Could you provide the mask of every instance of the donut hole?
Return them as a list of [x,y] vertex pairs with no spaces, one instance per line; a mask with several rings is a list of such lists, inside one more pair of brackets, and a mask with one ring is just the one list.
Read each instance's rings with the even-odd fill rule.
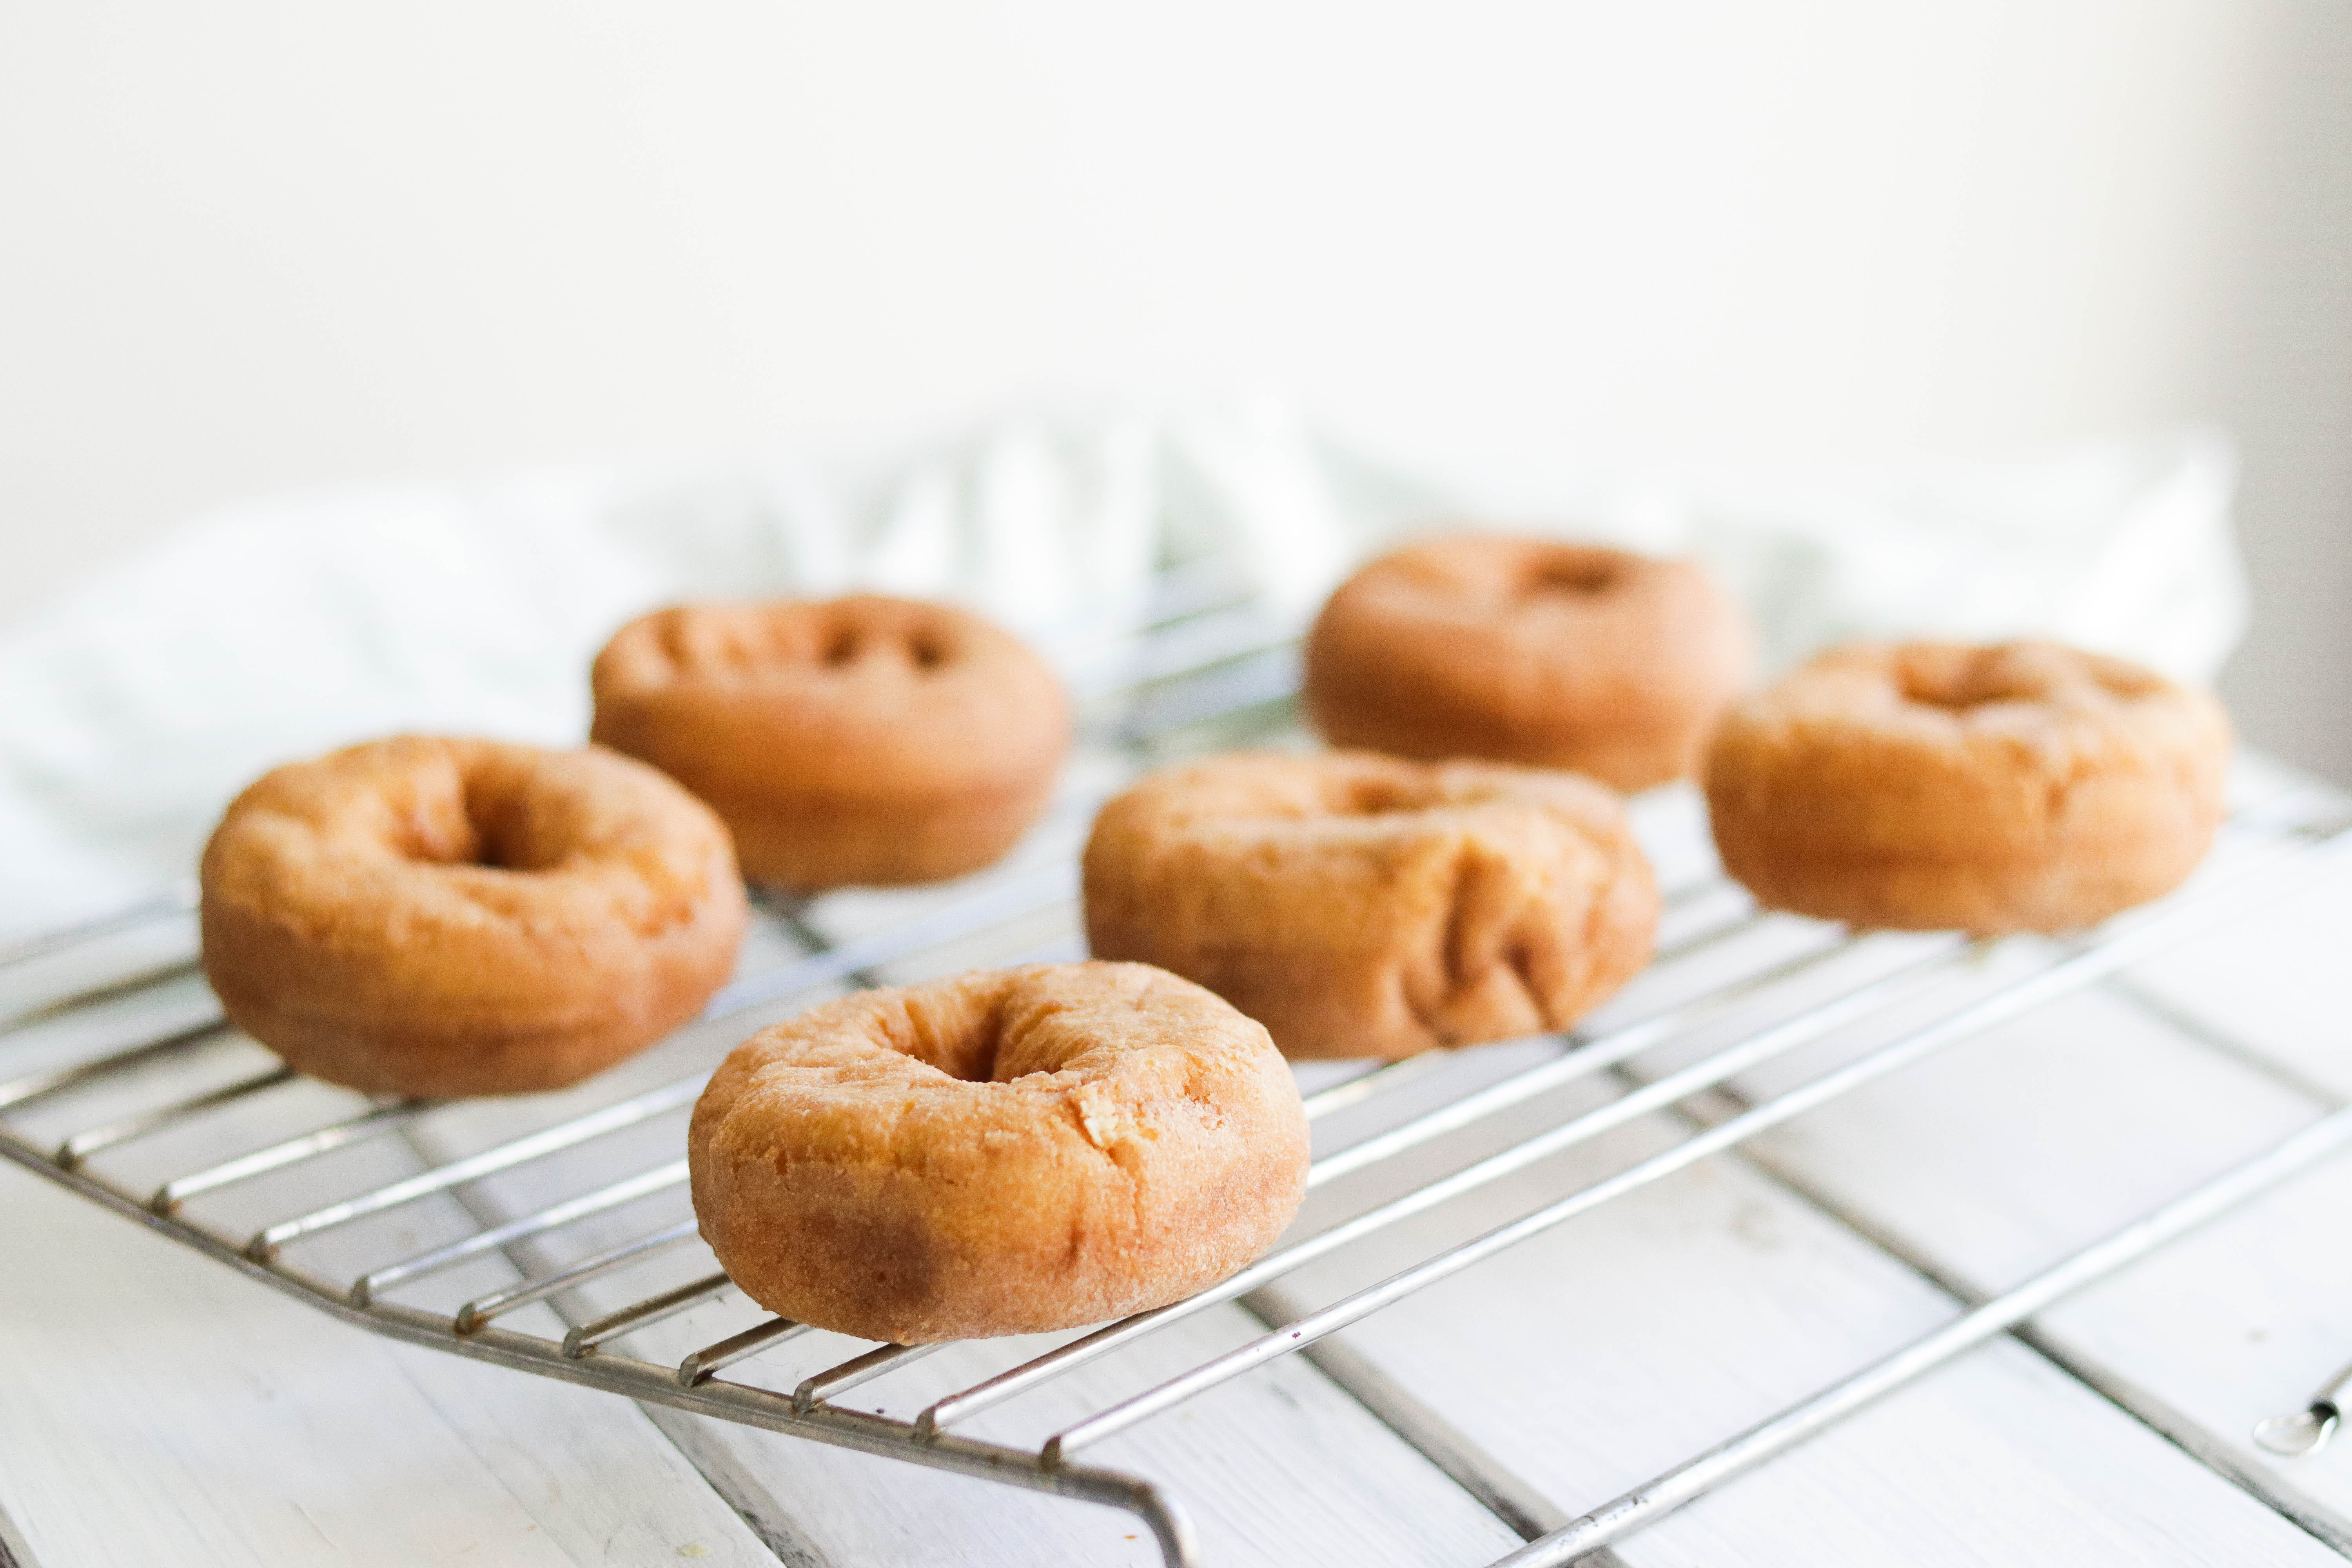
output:
[[753,613],[729,611],[693,614],[675,610],[660,617],[655,627],[651,644],[667,668],[661,673],[668,679],[697,677],[730,680],[744,679],[772,665],[782,651],[778,628],[767,618]]
[[2153,696],[2166,689],[2168,682],[2157,673],[2116,661],[2097,659],[2089,662],[2089,672],[2096,686],[2111,696],[2134,700]]
[[564,835],[533,813],[529,798],[508,781],[468,778],[456,789],[423,801],[400,819],[393,835],[394,847],[404,858],[426,865],[528,873],[550,869],[565,857]]
[[929,672],[940,668],[948,661],[949,651],[945,643],[936,633],[928,628],[914,631],[908,639],[907,651],[909,660],[918,670]]
[[1386,776],[1365,776],[1339,780],[1334,795],[1326,805],[1333,815],[1371,816],[1408,814],[1426,810],[1433,801],[1431,790],[1415,781]]
[[917,1048],[900,1047],[953,1079],[965,1083],[987,1083],[996,1081],[996,1066],[1003,1042],[1001,1029],[992,1023],[961,1031],[948,1037],[929,1040]]
[[960,1081],[972,1084],[1008,1083],[1033,1073],[1058,1071],[1073,1047],[1084,1046],[1054,1022],[1060,1008],[1012,1005],[1013,999],[1001,994],[966,991],[950,993],[917,1001],[910,996],[902,1034],[892,1020],[882,1025],[889,1046]]
[[1906,701],[1958,714],[1998,703],[2037,700],[2047,695],[2047,682],[2003,659],[1978,657],[1957,660],[1912,660],[1897,669],[1897,686]]
[[845,668],[855,661],[862,649],[863,638],[858,627],[847,626],[834,627],[827,635],[819,652],[820,660],[825,667],[836,668]]
[[1533,568],[1526,587],[1530,595],[1554,594],[1573,596],[1589,596],[1602,594],[1617,584],[1622,575],[1617,564],[1604,558],[1592,556],[1555,556],[1539,561]]
[[1990,700],[1985,695],[1950,684],[1926,680],[1908,675],[1899,685],[1904,700],[1913,704],[1961,713]]
[[673,610],[657,617],[652,625],[651,644],[667,667],[664,673],[672,677],[693,667],[696,661],[688,617]]

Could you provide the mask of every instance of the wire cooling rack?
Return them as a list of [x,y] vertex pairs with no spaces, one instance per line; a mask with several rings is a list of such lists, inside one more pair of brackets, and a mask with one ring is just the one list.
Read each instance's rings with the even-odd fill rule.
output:
[[[1170,1565],[1197,1561],[1183,1510],[1148,1479],[1082,1462],[1094,1447],[1281,1358],[1302,1352],[1531,1539],[1504,1563],[1562,1563],[1591,1552],[2352,1142],[2352,1110],[2329,1114],[2263,1154],[1777,1416],[1547,1533],[1500,1497],[1331,1334],[1483,1260],[2273,900],[2352,849],[2345,826],[2290,799],[2240,809],[2210,868],[2185,892],[2070,942],[2011,938],[1995,965],[1987,942],[1851,931],[1759,910],[1706,863],[1665,868],[1667,915],[1653,969],[1586,1031],[1549,1038],[1531,1064],[1450,1090],[1447,1068],[1468,1053],[1437,1051],[1384,1066],[1309,1064],[1301,1076],[1318,1139],[1308,1216],[1270,1255],[1193,1298],[1073,1335],[1010,1343],[1001,1371],[923,1395],[903,1414],[849,1407],[842,1396],[946,1347],[877,1344],[778,1384],[771,1353],[816,1332],[742,1302],[699,1241],[685,1199],[682,1121],[719,1056],[754,1027],[836,992],[990,963],[1077,958],[1074,855],[1095,804],[1143,766],[1239,742],[1286,743],[1298,630],[1208,563],[1167,574],[1139,629],[1097,649],[1080,696],[1084,742],[1045,824],[1002,867],[942,889],[761,900],[740,972],[698,1023],[633,1062],[562,1093],[497,1101],[368,1100],[295,1076],[224,1023],[194,960],[189,884],[73,928],[1,946],[0,1154],[351,1323],[418,1344],[777,1432],[1129,1510],[1146,1523]],[[1310,1310],[1290,1310],[1276,1286],[1298,1269],[1642,1119],[1705,1102],[1714,1113],[1683,1118],[1681,1141]],[[1257,1313],[1264,1333],[1139,1390],[1055,1415],[1021,1439],[971,1436],[975,1422],[1001,1434],[1033,1394],[1227,1301]],[[1720,1093],[1758,1066],[1890,1016],[1901,1026],[1797,1087],[1750,1103]],[[1430,1172],[1461,1137],[1578,1084],[1618,1089],[1460,1163]],[[668,1363],[626,1352],[730,1300],[742,1324]],[[1696,1043],[1704,1053],[1646,1074],[1637,1065]],[[1687,813],[1687,795],[1636,809]]]

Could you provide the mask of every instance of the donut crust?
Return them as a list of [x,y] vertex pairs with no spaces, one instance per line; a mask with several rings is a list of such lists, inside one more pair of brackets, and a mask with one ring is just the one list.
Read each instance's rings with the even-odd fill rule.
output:
[[1727,870],[1766,905],[1864,927],[1961,930],[1979,934],[2082,928],[2178,887],[2207,852],[2221,816],[2231,728],[2218,701],[2137,665],[2042,640],[1984,647],[1933,642],[1853,645],[1828,652],[1730,711],[1707,759],[1706,785],[1716,843]]
[[1150,962],[1202,984],[1266,1026],[1286,1056],[1400,1058],[1434,1047],[1511,1037],[1566,1027],[1636,973],[1650,955],[1660,903],[1654,879],[1613,794],[1576,774],[1489,763],[1417,763],[1360,752],[1305,757],[1240,753],[1156,773],[1104,807],[1084,853],[1087,929],[1095,956]]
[[1045,806],[1071,733],[1067,700],[1051,669],[1022,642],[982,618],[949,605],[866,595],[821,602],[689,605],[662,610],[623,627],[594,660],[593,740],[655,764],[713,806],[732,830],[744,875],[754,882],[807,893],[839,886],[923,883],[974,871],[1003,855]]
[[1754,641],[1739,611],[1696,562],[1655,559],[1622,551],[1494,535],[1454,535],[1412,544],[1369,563],[1332,594],[1307,642],[1304,706],[1328,742],[1420,759],[1483,758],[1581,771],[1622,791],[1643,789],[1693,772],[1715,720],[1747,680]]
[[304,1073],[372,1093],[438,1098],[539,1091],[575,1082],[690,1020],[730,973],[748,915],[726,830],[714,815],[655,770],[598,748],[558,752],[479,740],[404,735],[274,770],[234,800],[202,857],[200,917],[205,970],[230,1020]]
[[1098,1322],[1178,1300],[1232,1274],[1274,1244],[1304,1197],[1307,1128],[1295,1081],[1262,1028],[1199,986],[1144,965],[1092,963],[978,972],[902,988],[860,992],[759,1032],[727,1057],[697,1105],[688,1135],[693,1200],[703,1235],[735,1284],[772,1312],[847,1335],[903,1344],[1040,1331]]

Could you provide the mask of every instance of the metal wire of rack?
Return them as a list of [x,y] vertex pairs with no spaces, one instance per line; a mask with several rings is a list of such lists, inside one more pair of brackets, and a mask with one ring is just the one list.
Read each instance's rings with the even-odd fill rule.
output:
[[[1296,682],[1295,629],[1208,563],[1166,575],[1145,624],[1089,663],[1102,673],[1080,694],[1089,747],[1045,827],[1003,867],[943,891],[766,900],[740,975],[679,1038],[575,1090],[514,1102],[352,1101],[293,1075],[232,1031],[196,984],[184,884],[79,926],[0,946],[0,981],[68,972],[0,1022],[0,1048],[37,1047],[42,1064],[0,1083],[0,1155],[345,1321],[395,1338],[649,1402],[1129,1511],[1145,1523],[1170,1565],[1198,1560],[1183,1510],[1146,1478],[1077,1462],[1084,1451],[1283,1357],[1303,1352],[1413,1441],[1329,1335],[1486,1258],[2269,901],[2352,850],[2352,830],[2285,809],[2244,809],[2231,824],[2231,862],[2181,894],[2066,945],[2028,941],[2025,972],[1984,981],[1988,943],[1844,931],[1761,910],[1706,869],[1672,882],[1650,1005],[1558,1039],[1533,1063],[1422,1107],[1457,1052],[1324,1072],[1305,1102],[1319,1131],[1390,1104],[1402,1112],[1317,1156],[1309,1191],[1337,1194],[1571,1085],[1623,1084],[1622,1091],[1436,1175],[1308,1226],[1228,1280],[1183,1300],[1081,1332],[980,1380],[929,1396],[904,1418],[845,1406],[841,1396],[945,1348],[877,1344],[781,1388],[723,1375],[815,1331],[766,1315],[665,1365],[621,1352],[620,1342],[729,1296],[684,1207],[678,1124],[726,1044],[826,991],[988,963],[1076,957],[1070,852],[1095,803],[1126,773],[1161,758],[1277,733]],[[1309,1311],[1276,1314],[1260,1335],[1019,1444],[957,1430],[1223,1302],[1269,1315],[1272,1286],[1318,1260],[1631,1123],[1726,1089],[1739,1074],[1898,1011],[1906,1022],[1893,1037],[1781,1093],[1687,1125],[1682,1141]],[[2352,1111],[2336,1111],[2264,1153],[1779,1415],[1547,1534],[1502,1561],[1559,1564],[1590,1553],[2297,1171],[2352,1144]],[[1695,1059],[1646,1079],[1622,1075],[1636,1058],[1730,1033]],[[1722,958],[1768,929],[1782,938],[1725,972]],[[1704,957],[1715,963],[1703,984],[1673,986]]]

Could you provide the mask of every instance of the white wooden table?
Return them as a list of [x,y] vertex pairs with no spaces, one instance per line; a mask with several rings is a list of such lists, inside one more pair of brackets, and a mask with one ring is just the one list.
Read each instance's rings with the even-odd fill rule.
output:
[[[1212,1563],[1481,1563],[1558,1523],[1951,1319],[1961,1302],[2000,1289],[2270,1144],[2352,1092],[2352,875],[1958,1047],[1542,1237],[1344,1331],[1327,1362],[1411,1418],[1418,1449],[1317,1366],[1293,1356],[1102,1446],[1100,1461],[1160,1480],[1192,1510]],[[0,1542],[18,1564],[791,1563],[794,1565],[1143,1563],[1156,1560],[1130,1518],[461,1362],[341,1325],[10,1166],[0,1166]],[[2352,1448],[2284,1462],[2249,1442],[2256,1419],[2294,1408],[2352,1352],[2352,1158],[2301,1176],[1612,1549],[1637,1566],[2329,1564],[2352,1549]],[[1292,1276],[1260,1307],[1309,1307],[1509,1216],[1778,1086],[1807,1078],[1899,1027],[1899,1016],[1855,1026],[1666,1116],[1649,1117]],[[1007,1435],[1147,1383],[1257,1331],[1233,1305],[1036,1396]],[[1590,1079],[1428,1146],[1413,1171],[1444,1171],[1671,1067],[1664,1050],[1617,1079]],[[1463,1051],[1418,1089],[1318,1131],[1343,1140],[1510,1069],[1533,1046]],[[875,1406],[904,1407],[1018,1359],[1015,1347],[959,1347],[869,1385]],[[720,1301],[638,1334],[635,1353],[671,1359],[746,1321],[743,1303]],[[1647,803],[1644,826],[1662,865],[1705,858],[1688,800]],[[744,1023],[673,1043],[619,1070],[650,1082],[749,1032]],[[840,1353],[819,1334],[751,1364],[779,1387]],[[71,1041],[32,1031],[0,1042],[0,1078]],[[904,907],[877,894],[828,909],[836,938]],[[998,941],[1067,940],[1066,909]],[[1082,823],[1062,823],[1021,853],[1061,855]],[[406,1223],[424,1239],[468,1218],[425,1208]],[[538,1176],[520,1172],[497,1201],[530,1204]],[[930,972],[1003,953],[929,953]]]

